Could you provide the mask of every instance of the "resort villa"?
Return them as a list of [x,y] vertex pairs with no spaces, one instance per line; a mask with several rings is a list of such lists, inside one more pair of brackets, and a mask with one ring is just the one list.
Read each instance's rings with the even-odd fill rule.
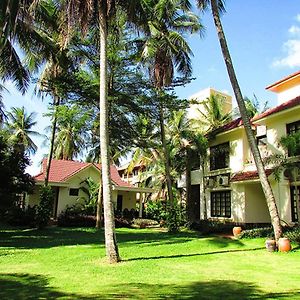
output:
[[[192,194],[199,207],[199,218],[213,220],[243,224],[270,223],[270,218],[265,199],[258,176],[248,144],[242,121],[238,118],[217,129],[209,140],[209,156],[206,169],[203,175],[200,170],[192,170]],[[272,154],[287,154],[279,143],[281,137],[295,132],[300,131],[300,71],[265,88],[278,94],[278,105],[254,117],[251,121],[262,157],[264,158]],[[280,181],[276,180],[273,171],[275,165],[267,165],[266,171],[274,193],[281,220],[289,224],[299,221],[300,178],[292,178],[283,172],[280,177]],[[184,187],[184,179],[178,184]],[[297,161],[297,156],[289,159]]]

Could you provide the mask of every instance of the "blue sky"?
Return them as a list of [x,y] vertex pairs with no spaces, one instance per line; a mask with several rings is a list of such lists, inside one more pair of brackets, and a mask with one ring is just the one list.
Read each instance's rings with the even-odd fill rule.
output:
[[[227,13],[222,17],[222,21],[238,79],[244,96],[252,97],[254,93],[263,104],[267,100],[270,106],[276,106],[276,95],[265,90],[265,87],[300,69],[300,2],[293,0],[280,1],[276,0],[227,0],[226,5]],[[233,94],[220,50],[212,18],[208,12],[202,18],[202,22],[206,28],[204,39],[196,35],[187,38],[195,56],[192,60],[195,80],[188,85],[176,89],[177,95],[182,98],[186,98],[202,89],[210,87]],[[32,87],[25,96],[20,95],[13,87],[12,83],[4,83],[11,94],[4,94],[4,103],[7,109],[12,106],[24,106],[30,112],[35,111],[38,115],[37,131],[44,133],[44,128],[49,125],[49,121],[42,116],[50,99],[41,100],[33,95]],[[30,173],[36,174],[39,169],[39,164],[43,155],[47,153],[47,148],[39,147],[37,154],[32,158],[33,164],[29,169]],[[42,139],[37,139],[37,145],[41,144]]]

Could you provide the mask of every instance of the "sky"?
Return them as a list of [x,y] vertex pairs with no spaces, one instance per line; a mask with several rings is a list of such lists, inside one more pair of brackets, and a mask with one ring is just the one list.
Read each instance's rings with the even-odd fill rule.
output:
[[[295,72],[300,70],[300,0],[288,0],[284,1],[274,0],[226,0],[226,14],[221,18],[237,76],[243,95],[253,99],[254,93],[262,104],[267,101],[270,107],[277,105],[276,94],[265,90],[265,87]],[[200,15],[202,23],[205,27],[205,33],[203,39],[198,35],[188,36],[187,40],[194,54],[192,60],[194,81],[183,87],[176,88],[175,93],[181,98],[186,98],[205,88],[210,87],[233,95],[211,15],[208,11],[205,15]],[[34,129],[43,134],[44,128],[50,125],[50,121],[42,115],[47,111],[47,105],[51,100],[47,98],[42,100],[34,95],[32,85],[24,96],[17,92],[11,82],[5,82],[5,86],[10,92],[3,95],[3,101],[7,110],[14,106],[24,106],[28,112],[36,112],[38,124]],[[32,164],[27,171],[35,176],[39,171],[41,159],[49,150],[41,145],[44,138],[34,139],[40,148],[32,158]]]

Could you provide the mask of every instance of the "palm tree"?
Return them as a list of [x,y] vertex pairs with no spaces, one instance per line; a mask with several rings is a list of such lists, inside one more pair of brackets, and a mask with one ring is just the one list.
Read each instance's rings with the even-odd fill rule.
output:
[[103,186],[104,223],[105,227],[105,236],[106,254],[109,262],[114,263],[120,260],[115,234],[113,202],[112,201],[112,190],[110,176],[109,142],[108,125],[108,106],[107,83],[107,27],[109,18],[112,16],[115,10],[115,0],[100,0],[96,1],[86,0],[76,2],[71,0],[66,0],[64,8],[64,19],[67,25],[62,35],[66,37],[63,41],[66,45],[71,35],[71,30],[75,27],[75,23],[79,21],[83,34],[86,30],[92,18],[93,12],[98,13],[99,37],[100,50],[99,57],[100,88],[99,89],[100,94],[99,98],[100,120],[100,136],[102,180]]
[[236,98],[248,141],[256,166],[263,191],[265,195],[274,231],[275,239],[278,240],[282,234],[282,229],[279,215],[274,195],[269,181],[265,171],[263,162],[252,130],[250,121],[237,78],[234,69],[223,28],[220,18],[220,13],[225,12],[224,3],[222,0],[197,0],[198,5],[201,9],[205,10],[210,4],[215,25],[224,60],[234,93]]
[[[192,111],[196,114],[192,121],[192,125],[196,130],[200,132],[205,133],[212,131],[217,128],[223,125],[231,120],[232,116],[231,112],[225,113],[223,107],[224,109],[224,98],[217,94],[215,95],[211,95],[205,100],[200,102],[201,108],[197,108]],[[193,99],[193,104],[195,101]]]
[[82,151],[84,149],[89,138],[89,126],[90,112],[82,112],[82,109],[76,106],[61,105],[61,106],[52,108],[51,112],[46,115],[49,116],[55,115],[53,116],[57,118],[57,132],[55,138],[53,149],[54,153],[54,157],[57,159],[72,160],[78,156]]
[[39,55],[40,52],[47,56],[51,53],[51,49],[47,48],[49,44],[42,32],[38,32],[35,20],[41,17],[47,8],[47,1],[33,0],[14,0],[16,1],[2,0],[0,6],[0,29],[1,33],[0,42],[0,76],[2,80],[12,80],[20,91],[24,94],[26,91],[30,81],[30,71],[28,66],[31,62],[22,63],[22,62],[15,48],[17,44],[26,53],[30,53],[33,55]]
[[150,75],[157,92],[157,99],[159,102],[159,119],[162,147],[164,152],[165,162],[165,170],[167,182],[168,196],[172,207],[174,200],[172,189],[172,180],[170,172],[170,158],[167,148],[167,144],[165,136],[165,125],[164,121],[165,117],[164,96],[163,90],[174,82],[174,72],[176,68],[178,73],[186,78],[190,76],[192,71],[190,57],[193,53],[181,33],[189,31],[193,33],[200,31],[202,28],[196,15],[191,13],[190,8],[189,1],[168,1],[158,0],[152,2],[149,6],[145,7],[145,15],[148,17],[147,28],[145,28],[145,42],[143,46],[142,57],[147,64],[150,71]]
[[42,136],[31,128],[36,125],[37,122],[35,121],[36,113],[32,113],[28,114],[27,113],[24,107],[19,108],[17,107],[12,107],[11,110],[7,114],[7,118],[6,125],[11,135],[9,139],[14,143],[18,144],[18,147],[20,147],[21,151],[27,152],[28,154],[36,152],[37,148],[36,144],[33,142],[32,137],[39,137]]
[[[192,223],[196,220],[195,217],[195,203],[191,197],[191,179],[192,161],[192,157],[196,158],[197,162],[201,162],[205,159],[205,155],[207,151],[207,140],[203,135],[192,128],[192,121],[187,118],[187,112],[183,110],[177,111],[179,112],[174,112],[172,118],[169,120],[167,130],[168,137],[175,148],[177,152],[176,156],[182,157],[184,161],[181,168],[185,171],[186,185],[186,205],[187,215],[188,221]],[[180,170],[180,165],[176,167]]]

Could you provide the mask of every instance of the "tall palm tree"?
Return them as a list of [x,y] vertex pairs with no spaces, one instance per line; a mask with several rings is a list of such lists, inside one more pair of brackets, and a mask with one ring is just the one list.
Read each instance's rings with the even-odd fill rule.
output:
[[80,1],[66,0],[64,8],[64,15],[67,25],[63,36],[65,36],[64,42],[67,43],[75,24],[79,21],[83,33],[86,31],[94,13],[98,13],[99,39],[100,48],[99,57],[100,88],[99,89],[100,94],[99,98],[100,120],[100,134],[101,160],[103,191],[104,219],[106,254],[109,262],[114,263],[120,260],[116,239],[114,220],[114,212],[112,198],[112,190],[110,176],[109,142],[108,125],[108,106],[107,83],[107,28],[109,19],[113,14],[115,10],[115,0],[96,0],[98,1],[86,0]]
[[143,46],[142,57],[150,71],[151,78],[157,91],[157,98],[159,102],[159,120],[161,136],[161,140],[165,159],[165,171],[166,175],[169,201],[172,206],[174,199],[172,189],[172,180],[170,172],[170,159],[165,136],[165,112],[163,90],[173,83],[175,70],[185,78],[189,77],[192,72],[190,57],[192,55],[192,51],[182,35],[185,31],[193,33],[198,32],[202,29],[197,16],[191,13],[189,1],[171,0],[173,1],[155,0],[150,2],[144,9],[145,13],[148,19],[147,26],[145,29],[145,42]]
[[197,0],[198,6],[204,10],[210,5],[216,29],[223,56],[234,93],[236,98],[248,141],[255,163],[266,200],[269,211],[276,240],[280,238],[282,234],[282,229],[279,215],[274,195],[269,181],[265,171],[263,162],[252,130],[250,121],[237,78],[235,72],[223,28],[220,18],[220,13],[225,12],[224,1],[222,0]]
[[61,105],[61,106],[52,108],[51,112],[46,115],[49,116],[55,115],[53,116],[57,118],[57,132],[55,137],[54,146],[54,157],[57,159],[72,160],[78,156],[85,148],[87,142],[89,138],[89,132],[90,128],[89,124],[90,114],[89,112],[82,112],[82,109],[76,106],[71,106]]
[[12,107],[11,110],[7,114],[7,118],[6,125],[11,135],[9,139],[13,142],[17,144],[20,149],[28,154],[36,152],[37,148],[36,144],[33,142],[32,137],[39,137],[42,136],[31,128],[36,125],[37,122],[35,121],[36,113],[32,113],[28,114],[23,106],[20,108],[16,107]]

